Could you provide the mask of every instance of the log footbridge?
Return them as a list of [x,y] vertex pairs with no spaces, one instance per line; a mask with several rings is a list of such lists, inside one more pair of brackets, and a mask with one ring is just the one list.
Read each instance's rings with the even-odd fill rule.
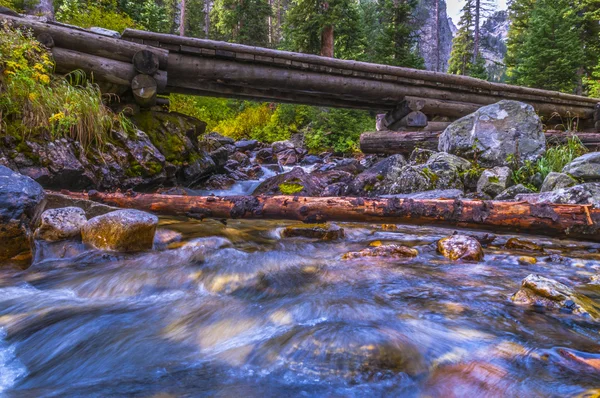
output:
[[581,127],[600,132],[600,100],[576,95],[489,82],[469,77],[297,53],[236,44],[128,29],[119,37],[110,37],[67,25],[4,12],[0,18],[15,25],[31,29],[36,37],[52,50],[56,63],[56,72],[61,73],[82,70],[100,84],[103,90],[123,95],[130,93],[141,106],[152,106],[157,102],[157,94],[179,93],[197,95],[371,110],[386,114],[377,122],[381,130],[441,131],[448,122],[503,99],[517,100],[531,104],[544,119],[548,120],[557,115],[564,119],[578,118]]

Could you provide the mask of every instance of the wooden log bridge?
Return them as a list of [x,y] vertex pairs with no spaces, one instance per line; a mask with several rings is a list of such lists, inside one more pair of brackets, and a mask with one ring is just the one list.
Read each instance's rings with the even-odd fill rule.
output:
[[93,190],[87,194],[64,192],[61,193],[80,199],[88,199],[109,205],[125,208],[133,208],[165,215],[182,216],[200,219],[208,218],[223,219],[285,219],[313,223],[332,221],[346,221],[414,224],[419,225],[433,224],[488,230],[539,234],[548,236],[577,238],[600,242],[600,210],[589,205],[535,204],[519,202],[437,199],[426,200],[389,198],[255,196],[206,197],[127,193],[101,193]]
[[470,113],[482,106],[504,99],[518,100],[531,104],[546,120],[557,114],[565,118],[576,117],[588,121],[587,125],[600,127],[600,112],[597,99],[563,93],[490,82],[469,77],[290,52],[230,43],[128,29],[118,38],[104,36],[76,27],[28,17],[0,14],[0,19],[31,29],[39,40],[52,49],[57,65],[57,71],[63,73],[79,69],[93,76],[95,80],[106,83],[119,94],[125,89],[131,90],[134,98],[144,107],[155,103],[157,94],[175,93],[372,110],[388,114],[383,122],[386,127],[424,128],[432,118],[438,116],[454,119]]

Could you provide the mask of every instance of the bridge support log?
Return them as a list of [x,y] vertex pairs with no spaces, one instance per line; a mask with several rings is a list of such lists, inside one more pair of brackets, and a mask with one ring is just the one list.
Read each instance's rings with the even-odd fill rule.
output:
[[[103,193],[92,191],[89,195],[89,199],[110,205],[176,216],[184,216],[201,219],[206,218],[227,219],[231,218],[260,219],[286,219],[306,222],[345,221],[426,224],[431,223],[497,231],[515,231],[553,236],[577,238],[600,241],[600,210],[588,205],[533,204],[522,202],[483,201],[463,200],[429,200],[386,198],[375,198],[264,196],[201,197],[152,194],[137,194]],[[74,193],[74,197],[81,198],[82,194]]]
[[419,111],[413,111],[408,114],[398,121],[390,125],[389,128],[391,130],[397,130],[403,128],[422,128],[426,127],[428,123],[427,116],[423,113]]
[[[438,146],[439,136],[443,131],[413,131],[401,132],[389,131],[367,132],[361,134],[360,141],[360,148],[363,153],[372,154],[400,154],[409,155],[415,148],[419,148],[437,150]],[[600,149],[600,135],[596,133],[577,133],[576,135],[586,147],[592,151]],[[566,143],[574,134],[556,131],[547,131],[545,134],[548,145],[557,145]]]
[[158,88],[156,80],[152,77],[148,75],[142,74],[138,74],[132,79],[131,86],[132,92],[137,104],[143,107],[150,107],[156,104]]
[[595,128],[598,133],[600,133],[600,103],[597,103],[594,110],[594,115],[593,119],[595,124]]

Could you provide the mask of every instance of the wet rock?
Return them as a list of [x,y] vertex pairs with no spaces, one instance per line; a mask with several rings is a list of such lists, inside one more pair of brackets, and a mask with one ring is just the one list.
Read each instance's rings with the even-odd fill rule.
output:
[[512,165],[511,159],[521,165],[526,160],[535,161],[545,153],[546,143],[540,119],[531,105],[515,101],[504,100],[497,103],[480,108],[479,110],[452,123],[440,136],[438,149],[471,160],[477,159],[478,163],[485,167],[508,166]]
[[35,254],[32,262],[34,265],[41,262],[75,257],[83,253],[88,250],[80,240],[71,239],[69,240],[64,240],[52,242],[51,241],[37,240],[35,242]]
[[31,253],[32,249],[31,238],[32,233],[31,229],[37,220],[45,205],[45,193],[41,186],[30,178],[14,172],[4,166],[0,166],[0,261],[11,258],[22,253]]
[[327,223],[323,224],[300,224],[287,227],[282,231],[282,237],[303,237],[328,241],[341,239],[345,237],[344,229],[335,224]]
[[261,148],[256,154],[256,160],[261,163],[272,163],[276,160],[274,160],[274,156],[273,149],[271,148]]
[[136,210],[119,210],[114,212],[92,218],[82,227],[82,234],[83,242],[96,248],[100,249],[124,252],[131,252],[147,250],[152,248],[155,233],[158,222],[158,218],[151,214]]
[[285,140],[286,141],[281,141],[273,142],[271,146],[273,153],[277,154],[283,151],[290,149],[294,149],[295,147],[293,143],[291,141]]
[[178,232],[171,230],[160,228],[158,228],[155,233],[154,240],[154,247],[159,250],[165,249],[170,245],[177,242],[181,242],[183,238],[182,234]]
[[220,170],[225,166],[228,160],[229,156],[229,152],[226,147],[221,147],[209,152],[210,159],[211,158],[214,163],[215,167]]
[[592,152],[583,155],[575,159],[563,168],[562,173],[568,174],[576,179],[588,182],[593,181],[600,181],[600,152]]
[[79,237],[81,233],[81,229],[87,220],[84,210],[78,207],[67,207],[63,208],[45,210],[41,216],[41,223],[35,233],[35,238],[48,241],[57,241],[66,239]]
[[590,300],[584,296],[576,294],[571,288],[557,281],[534,274],[529,274],[522,282],[521,289],[511,297],[512,301],[518,304],[546,307],[552,309],[564,309],[572,312],[576,314],[588,314],[594,317],[600,316],[600,314],[590,306]]
[[519,184],[510,187],[506,189],[499,194],[495,198],[495,200],[511,200],[515,198],[517,194],[527,194],[532,193],[534,192],[530,189],[521,184]]
[[249,157],[245,154],[239,151],[238,151],[231,155],[229,159],[237,162],[241,165],[244,166],[248,166],[250,165],[250,161]]
[[451,260],[479,261],[483,260],[484,256],[483,250],[479,241],[469,236],[463,235],[452,235],[452,236],[444,238],[438,241],[437,246],[438,252]]
[[464,397],[503,397],[509,395],[509,389],[512,385],[512,381],[506,370],[494,364],[483,362],[470,362],[466,363],[449,363],[435,368],[425,383],[423,396],[428,397],[460,398]]
[[314,155],[306,155],[301,162],[301,164],[306,165],[311,165],[321,163],[323,163],[323,161],[320,156]]
[[577,180],[566,174],[562,173],[555,172],[551,172],[545,178],[541,187],[540,192],[547,192],[557,190],[557,189],[568,188],[577,184]]
[[370,247],[356,252],[350,252],[343,255],[341,258],[345,260],[366,257],[397,258],[413,258],[417,256],[418,252],[416,249],[401,245],[391,244],[383,245]]
[[222,174],[213,175],[202,185],[203,189],[210,190],[224,190],[230,188],[234,184],[236,180],[226,175]]
[[284,166],[287,165],[293,165],[299,163],[301,159],[301,154],[296,151],[296,149],[291,149],[286,149],[279,152],[278,151],[276,155],[278,163]]
[[505,245],[505,248],[510,249],[516,250],[539,251],[543,251],[542,247],[532,242],[525,240],[517,238],[509,238]]
[[522,256],[518,258],[518,260],[519,264],[524,265],[533,265],[537,263],[537,259],[534,257],[526,256]]
[[297,167],[289,172],[277,175],[262,182],[254,191],[252,195],[288,195],[311,196],[319,196],[323,190],[323,186],[318,178],[305,172],[302,168]]
[[242,140],[235,142],[235,146],[237,150],[242,151],[248,151],[253,150],[257,148],[259,144],[257,140]]
[[484,171],[478,181],[477,186],[477,192],[481,192],[489,195],[494,198],[508,188],[512,184],[511,171],[509,167],[495,167]]
[[57,209],[69,207],[76,207],[82,209],[85,213],[86,218],[91,218],[118,210],[118,208],[102,204],[97,202],[84,199],[80,199],[58,193],[50,192],[46,194],[47,204],[46,202],[45,210],[52,209]]
[[585,183],[566,188],[535,194],[520,194],[516,196],[516,201],[525,201],[531,203],[546,203],[569,204],[591,204],[597,207],[600,207],[600,183]]

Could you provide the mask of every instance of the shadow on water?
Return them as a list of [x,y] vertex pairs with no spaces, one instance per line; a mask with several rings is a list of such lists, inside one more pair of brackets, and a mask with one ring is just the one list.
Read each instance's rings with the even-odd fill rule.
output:
[[[596,305],[600,305],[600,288],[585,282],[600,269],[599,245],[538,238],[545,253],[525,253],[539,258],[536,264],[520,265],[516,259],[524,253],[504,250],[505,235],[487,248],[485,261],[478,263],[452,263],[435,253],[435,242],[452,231],[439,228],[400,226],[394,231],[384,231],[380,225],[344,224],[346,239],[326,243],[302,238],[280,238],[280,230],[288,223],[268,221],[199,222],[179,219],[162,219],[161,226],[182,233],[183,240],[162,251],[124,255],[79,249],[72,258],[41,260],[25,271],[6,267],[0,274],[0,389],[7,397],[132,396],[146,397],[249,396],[576,396],[600,387],[600,337],[595,320],[569,313],[513,305],[509,298],[528,274],[538,273],[571,286],[578,286]],[[375,240],[412,246],[420,252],[415,259],[364,258],[342,260],[344,252],[361,250]]]

